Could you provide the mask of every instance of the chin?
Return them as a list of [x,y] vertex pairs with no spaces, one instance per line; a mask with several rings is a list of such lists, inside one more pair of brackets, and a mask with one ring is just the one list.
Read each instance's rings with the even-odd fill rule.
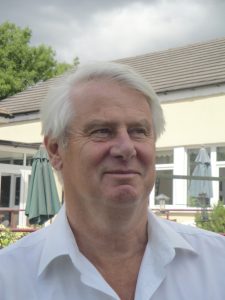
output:
[[137,205],[143,197],[135,190],[129,186],[124,186],[121,188],[117,188],[117,190],[113,192],[107,197],[106,198],[108,203],[110,203],[110,205],[115,206],[121,207],[126,206],[124,207],[130,206]]

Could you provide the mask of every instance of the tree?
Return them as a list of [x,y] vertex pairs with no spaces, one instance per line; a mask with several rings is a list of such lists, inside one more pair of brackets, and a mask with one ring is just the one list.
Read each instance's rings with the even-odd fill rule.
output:
[[21,91],[41,80],[46,80],[52,77],[63,73],[78,64],[78,59],[74,58],[74,64],[60,63],[55,59],[55,53],[52,48],[43,44],[35,47],[30,45],[30,41],[32,34],[31,30],[27,27],[23,29],[10,22],[4,22],[0,27],[0,100]]

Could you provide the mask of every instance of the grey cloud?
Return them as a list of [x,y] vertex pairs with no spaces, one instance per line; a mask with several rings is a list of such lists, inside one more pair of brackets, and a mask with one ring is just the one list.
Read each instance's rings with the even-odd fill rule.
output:
[[[57,51],[58,59],[71,61],[73,56],[78,55],[83,61],[89,59],[99,59],[107,60],[136,55],[158,50],[181,46],[190,43],[225,36],[225,20],[224,16],[225,6],[225,0],[155,0],[151,1],[147,0],[138,1],[132,0],[115,0],[111,1],[99,0],[41,0],[37,1],[25,0],[0,0],[0,23],[8,20],[22,27],[27,26],[31,28],[33,33],[32,38],[32,44],[38,44],[43,43],[51,46]],[[131,7],[135,4],[140,9],[135,12],[135,7]]]

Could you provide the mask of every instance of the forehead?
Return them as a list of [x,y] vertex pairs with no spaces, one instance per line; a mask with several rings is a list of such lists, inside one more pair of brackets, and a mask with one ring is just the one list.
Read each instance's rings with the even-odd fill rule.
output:
[[103,79],[99,79],[97,80],[92,80],[88,82],[83,82],[76,85],[71,91],[70,97],[74,108],[76,117],[92,114],[96,114],[97,115],[105,112],[105,113],[109,110],[114,111],[129,112],[135,115],[141,114],[146,114],[150,115],[151,113],[149,104],[146,98],[142,93],[131,88],[125,85],[111,80]]

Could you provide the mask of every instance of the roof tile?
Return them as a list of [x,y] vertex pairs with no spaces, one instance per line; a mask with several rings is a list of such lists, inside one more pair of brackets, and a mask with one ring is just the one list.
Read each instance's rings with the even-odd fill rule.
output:
[[[215,40],[202,43],[198,43],[182,47],[161,51],[159,51],[142,55],[116,60],[116,62],[128,65],[133,68],[151,83],[156,92],[160,93],[195,87],[199,87],[223,83],[225,83],[225,38]],[[46,95],[50,87],[55,84],[64,76],[59,76],[44,82],[40,82],[24,91],[15,95],[0,101],[0,109],[6,110],[14,114],[40,111],[40,104],[42,100]]]

